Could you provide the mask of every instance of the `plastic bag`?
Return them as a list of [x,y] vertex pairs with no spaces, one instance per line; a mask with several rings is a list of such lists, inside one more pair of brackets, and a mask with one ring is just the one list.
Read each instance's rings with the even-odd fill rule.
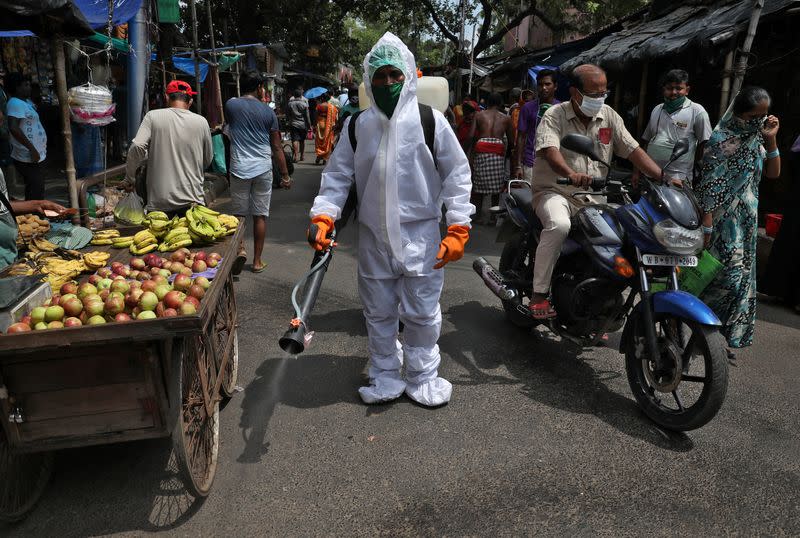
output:
[[135,192],[129,192],[121,199],[114,209],[114,213],[115,221],[126,224],[141,225],[145,217],[142,199]]
[[681,289],[698,297],[713,280],[722,268],[722,264],[705,249],[698,258],[698,265],[695,267],[682,267],[679,276],[679,283]]

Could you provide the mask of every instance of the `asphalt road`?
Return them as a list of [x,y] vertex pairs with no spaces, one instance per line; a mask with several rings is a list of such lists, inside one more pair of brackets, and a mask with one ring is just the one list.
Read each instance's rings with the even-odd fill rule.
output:
[[506,326],[499,306],[471,269],[471,259],[481,254],[496,262],[499,251],[492,228],[477,227],[464,261],[448,266],[443,297],[442,374],[455,385],[451,404],[436,410],[423,409],[406,399],[373,408],[361,404],[355,389],[365,380],[366,334],[355,286],[354,229],[345,230],[311,323],[316,335],[308,352],[293,359],[276,346],[292,315],[289,298],[293,283],[308,266],[312,254],[304,239],[308,210],[319,183],[320,168],[305,164],[296,171],[294,189],[274,193],[266,251],[267,271],[257,275],[245,270],[236,287],[240,324],[240,391],[221,413],[221,447],[215,488],[203,503],[189,497],[177,479],[168,441],[153,441],[59,452],[54,477],[40,504],[24,523],[0,528],[3,536],[59,536],[136,535],[159,531],[181,536],[438,535],[795,535],[800,534],[800,413],[797,399],[800,374],[800,316],[773,304],[760,304],[755,346],[741,353],[730,373],[729,395],[719,416],[706,427],[681,436],[659,430],[639,412],[627,385],[621,356],[613,349],[619,335],[612,336],[609,348],[582,349],[542,332],[524,333]]

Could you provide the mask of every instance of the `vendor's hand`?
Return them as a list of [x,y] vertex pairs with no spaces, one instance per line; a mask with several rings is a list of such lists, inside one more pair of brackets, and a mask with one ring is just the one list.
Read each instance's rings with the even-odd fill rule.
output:
[[38,200],[36,204],[35,210],[40,214],[44,214],[45,210],[54,211],[60,215],[68,209],[56,203],[48,200]]
[[765,139],[769,140],[773,140],[776,138],[779,128],[779,119],[773,115],[769,115],[766,120],[765,124],[761,131]]
[[674,186],[679,188],[683,186],[683,180],[682,180],[678,178],[665,178],[665,183],[670,184]]
[[592,182],[592,177],[586,174],[574,172],[571,172],[568,177],[573,185],[577,187],[589,187]]
[[39,163],[41,159],[40,153],[35,149],[30,149],[31,161],[31,162],[35,163]]
[[521,166],[517,166],[514,171],[513,177],[516,179],[521,180],[524,178],[524,174],[523,169]]
[[287,175],[281,177],[280,187],[284,189],[290,189],[292,185],[292,178],[287,173]]
[[331,244],[331,239],[327,237],[334,227],[334,221],[329,215],[319,215],[311,218],[311,224],[316,226],[315,234],[312,237],[312,227],[310,226],[307,232],[307,238],[312,247],[317,251],[322,251],[328,249]]
[[456,261],[462,258],[464,253],[464,247],[469,238],[469,228],[463,225],[452,225],[448,227],[448,232],[445,238],[441,242],[436,258],[439,262],[434,265],[434,269],[440,269],[450,262]]
[[704,248],[706,248],[706,249],[710,246],[711,242],[711,234],[704,234]]

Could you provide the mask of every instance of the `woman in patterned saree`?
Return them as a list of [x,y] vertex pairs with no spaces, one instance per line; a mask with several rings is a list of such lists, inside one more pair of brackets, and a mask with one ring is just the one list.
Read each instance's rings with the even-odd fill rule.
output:
[[[703,228],[706,246],[712,255],[722,263],[723,267],[701,297],[714,311],[723,323],[722,332],[731,348],[741,348],[752,345],[755,319],[756,297],[756,263],[758,188],[762,173],[769,178],[777,178],[780,174],[780,154],[777,147],[776,137],[779,127],[778,118],[769,114],[770,96],[763,88],[747,87],[738,94],[729,110],[714,130],[705,148],[702,163],[702,173],[697,193],[703,213]],[[733,353],[729,350],[729,357],[733,358]]]
[[335,138],[335,128],[338,117],[338,110],[335,105],[330,102],[328,94],[324,94],[320,99],[320,104],[317,105],[317,113],[315,139],[316,159],[315,164],[325,164],[333,151]]

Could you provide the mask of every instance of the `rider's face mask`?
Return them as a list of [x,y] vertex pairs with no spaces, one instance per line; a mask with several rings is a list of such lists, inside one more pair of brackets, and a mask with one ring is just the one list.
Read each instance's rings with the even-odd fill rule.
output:
[[589,118],[594,118],[601,110],[606,100],[607,94],[605,93],[601,96],[592,97],[584,94],[578,90],[578,92],[583,97],[579,107],[582,113]]

